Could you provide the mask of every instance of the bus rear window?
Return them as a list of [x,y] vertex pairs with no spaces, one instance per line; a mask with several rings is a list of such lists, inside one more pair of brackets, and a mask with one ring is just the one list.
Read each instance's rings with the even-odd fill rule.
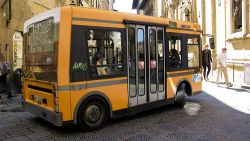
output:
[[27,27],[28,29],[26,33],[24,33],[25,49],[23,64],[24,77],[27,78],[33,78],[33,79],[46,81],[55,82],[57,79],[57,58],[58,46],[59,26],[59,22],[55,23],[53,17],[32,24]]
[[28,49],[27,47],[26,53],[45,53],[54,52],[54,44],[55,36],[54,32],[55,30],[55,26],[53,22],[53,18],[51,18],[35,23],[29,27],[28,38]]

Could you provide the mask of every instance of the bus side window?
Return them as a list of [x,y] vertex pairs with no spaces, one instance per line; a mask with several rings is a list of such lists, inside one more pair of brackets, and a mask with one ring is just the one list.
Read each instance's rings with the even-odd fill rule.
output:
[[171,70],[177,70],[182,68],[181,65],[182,65],[181,61],[182,63],[181,48],[181,38],[178,36],[170,36],[169,43],[169,65]]
[[116,31],[92,29],[87,31],[87,38],[88,50],[90,65],[90,75],[93,79],[94,78],[102,76],[114,76],[122,74],[123,69],[122,62],[122,51],[121,36],[121,32]]
[[187,45],[188,59],[188,68],[195,68],[199,67],[199,61],[200,59],[199,55],[200,57],[199,50],[199,38],[197,37],[189,37],[187,41]]

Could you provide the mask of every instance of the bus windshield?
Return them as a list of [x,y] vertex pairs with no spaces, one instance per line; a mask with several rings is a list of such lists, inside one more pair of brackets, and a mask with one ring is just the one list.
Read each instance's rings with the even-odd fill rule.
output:
[[24,69],[24,77],[32,78],[38,80],[48,81],[55,82],[57,78],[56,74],[57,62],[58,39],[59,29],[59,24],[54,22],[53,18],[48,18],[48,19],[34,23],[28,26],[28,31],[25,35],[25,42]]

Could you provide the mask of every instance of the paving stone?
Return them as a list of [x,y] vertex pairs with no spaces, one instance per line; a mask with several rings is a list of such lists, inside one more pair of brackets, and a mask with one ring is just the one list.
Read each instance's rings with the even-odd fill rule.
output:
[[43,137],[39,138],[31,139],[33,141],[54,141],[54,140],[48,137]]
[[[203,89],[209,91],[203,94],[187,98],[187,103],[184,108],[180,109],[175,107],[172,105],[166,106],[156,109],[138,114],[134,116],[121,118],[119,119],[113,120],[103,128],[93,132],[83,132],[72,126],[58,128],[47,122],[27,112],[21,112],[17,110],[2,112],[0,110],[0,140],[19,140],[50,141],[54,140],[59,141],[119,141],[166,141],[164,140],[173,141],[250,141],[250,115],[239,110],[234,107],[224,103],[216,98],[219,93],[216,92],[217,89],[224,90],[224,88],[213,87],[213,85],[205,84]],[[239,92],[244,100],[244,96],[248,97],[245,91]],[[233,90],[227,91],[228,95],[233,96],[235,92]],[[214,89],[215,93],[210,93],[211,86]],[[250,105],[245,105],[249,109]]]
[[2,140],[5,141],[30,141],[30,139],[25,136],[18,136],[20,137],[16,137],[8,139]]
[[40,133],[40,132],[48,130],[48,128],[43,126],[35,126],[37,127],[32,127],[28,129],[35,133]]
[[13,137],[18,137],[19,136],[32,134],[32,132],[26,128],[24,127],[15,127],[17,128],[12,128],[7,131],[7,133]]
[[40,131],[40,132],[29,134],[28,133],[27,137],[33,140],[35,139],[44,138],[50,135],[50,132],[48,131]]
[[153,139],[153,137],[143,134],[138,134],[134,136],[131,136],[131,137],[121,140],[122,141],[149,141]]

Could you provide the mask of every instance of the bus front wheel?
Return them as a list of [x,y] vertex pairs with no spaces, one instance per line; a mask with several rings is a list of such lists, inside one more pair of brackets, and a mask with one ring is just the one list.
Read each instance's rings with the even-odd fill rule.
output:
[[185,103],[185,98],[186,94],[185,85],[183,82],[178,88],[177,90],[175,103],[177,107],[181,107],[180,108],[184,107]]
[[108,119],[108,108],[106,103],[102,98],[96,97],[92,97],[94,98],[91,98],[86,101],[80,106],[78,114],[78,124],[82,130],[87,131],[91,131],[99,129],[103,127],[106,123]]

